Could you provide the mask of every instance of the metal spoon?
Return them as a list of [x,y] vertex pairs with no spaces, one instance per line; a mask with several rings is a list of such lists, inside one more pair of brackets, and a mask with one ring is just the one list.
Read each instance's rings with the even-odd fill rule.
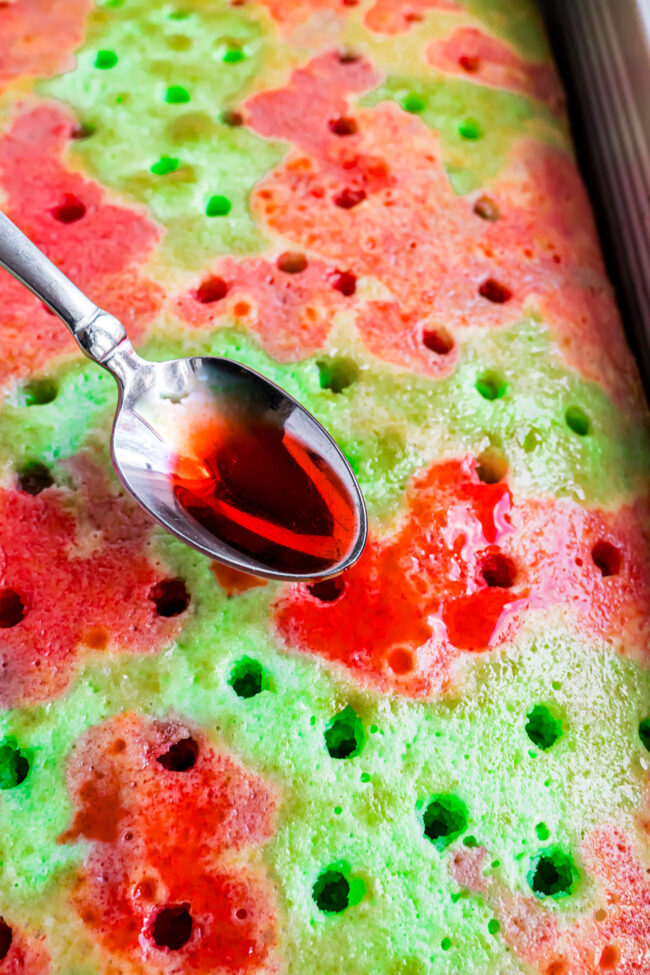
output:
[[[244,365],[217,357],[194,357],[158,362],[146,361],[135,352],[121,323],[87,297],[0,211],[0,265],[37,296],[68,327],[85,354],[115,376],[119,393],[110,451],[117,476],[129,492],[160,524],[192,547],[233,569],[274,579],[305,580],[322,579],[345,570],[359,558],[366,542],[367,518],[362,494],[348,463],[334,441],[313,416],[281,388]],[[224,405],[241,419],[242,411],[258,425],[257,430],[276,430],[279,444],[285,431],[310,469],[333,485],[336,503],[331,513],[349,510],[347,532],[335,557],[320,560],[306,554],[299,528],[290,533],[296,547],[295,559],[277,558],[278,546],[240,544],[236,529],[229,539],[219,537],[191,514],[191,506],[180,504],[172,475],[185,451],[184,439],[211,414],[222,418]],[[311,527],[305,536],[311,545],[320,545]],[[291,457],[282,472],[286,482],[293,469]],[[273,454],[265,469],[274,477]],[[255,456],[245,458],[255,468]],[[254,487],[259,497],[261,489],[259,482]],[[339,530],[334,517],[332,532]]]

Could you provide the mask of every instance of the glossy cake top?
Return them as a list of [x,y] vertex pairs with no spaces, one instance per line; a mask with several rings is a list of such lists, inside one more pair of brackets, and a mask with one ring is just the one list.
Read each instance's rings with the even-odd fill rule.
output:
[[139,352],[154,359],[202,352],[242,360],[286,388],[326,425],[348,456],[367,499],[371,530],[365,556],[343,577],[309,586],[274,584],[229,573],[162,532],[120,492],[107,451],[116,394],[113,379],[82,357],[62,325],[6,274],[0,286],[0,973],[75,975],[166,973],[370,975],[642,974],[650,971],[650,758],[648,440],[646,408],[604,270],[588,202],[570,149],[562,93],[533,4],[522,0],[103,0],[11,0],[0,4],[0,207],[98,303],[122,319]]

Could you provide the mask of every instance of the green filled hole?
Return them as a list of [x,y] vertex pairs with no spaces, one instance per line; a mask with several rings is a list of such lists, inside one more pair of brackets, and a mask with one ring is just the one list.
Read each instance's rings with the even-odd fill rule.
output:
[[340,870],[328,869],[321,873],[313,886],[313,899],[320,910],[327,914],[337,914],[345,910],[350,905],[350,882]]
[[450,937],[445,937],[441,940],[440,945],[443,951],[448,951],[450,948],[452,943]]
[[442,850],[461,834],[467,828],[467,810],[465,805],[460,799],[453,795],[439,795],[433,797],[425,809],[423,818],[424,826],[424,835],[435,845],[437,849]]
[[539,897],[551,896],[556,898],[565,896],[571,893],[578,877],[576,868],[571,857],[561,850],[550,848],[541,852],[532,860],[528,880],[532,890]]
[[102,70],[111,69],[118,63],[118,57],[115,52],[108,50],[101,50],[97,52],[95,60],[95,67]]
[[535,705],[527,714],[526,732],[530,740],[539,748],[545,750],[549,749],[562,736],[562,722],[544,705]]
[[159,160],[152,165],[150,171],[156,175],[166,175],[176,171],[179,165],[179,161],[177,158],[163,155]]
[[238,696],[245,699],[253,697],[259,694],[264,688],[264,672],[262,667],[259,662],[249,657],[245,657],[238,661],[233,668],[229,681],[231,687]]
[[426,106],[426,102],[423,96],[416,92],[409,92],[401,98],[400,103],[401,107],[406,111],[412,113],[419,113],[425,110]]
[[29,762],[13,738],[5,738],[0,744],[0,790],[11,789],[21,784],[25,779],[29,770]]
[[480,375],[476,381],[476,388],[480,395],[485,399],[491,401],[502,398],[505,394],[507,389],[507,383],[500,374],[493,370],[487,370]]
[[206,206],[206,215],[210,217],[225,216],[229,214],[232,208],[232,203],[226,196],[220,195],[214,195],[210,197]]
[[536,824],[535,829],[536,835],[541,841],[545,841],[549,838],[550,832],[548,828],[545,823],[541,822]]
[[321,359],[316,362],[319,373],[319,380],[321,388],[330,390],[334,393],[339,393],[353,384],[359,377],[359,368],[354,360],[343,357]]
[[169,86],[166,90],[165,97],[165,101],[171,104],[183,104],[190,101],[190,96],[188,91],[182,86],[175,85],[173,86]]
[[496,918],[492,918],[488,923],[488,932],[493,935],[495,935],[499,932],[500,928],[500,923]]
[[22,389],[21,405],[32,406],[36,406],[45,405],[53,401],[57,395],[57,387],[51,380],[34,380],[25,384]]
[[246,56],[244,51],[240,47],[233,45],[229,45],[225,51],[222,58],[223,62],[228,63],[237,63],[245,60]]
[[646,749],[650,750],[650,717],[649,717],[642,720],[639,725],[639,736]]
[[458,132],[463,139],[470,140],[476,140],[480,139],[483,133],[480,125],[477,120],[470,118],[466,118],[458,125]]
[[363,725],[353,708],[349,706],[331,719],[325,731],[325,743],[330,757],[337,759],[345,759],[357,756],[361,752],[364,741]]
[[575,433],[580,436],[586,436],[590,430],[590,420],[584,411],[579,406],[569,406],[565,413],[565,420],[568,427]]

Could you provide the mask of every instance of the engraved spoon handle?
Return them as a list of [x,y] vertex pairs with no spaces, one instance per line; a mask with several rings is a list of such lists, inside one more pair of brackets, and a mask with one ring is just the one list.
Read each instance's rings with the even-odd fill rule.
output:
[[5,214],[0,211],[0,265],[34,294],[63,321],[77,341],[86,355],[100,363],[127,336],[124,328],[115,318],[99,308],[48,259],[13,223]]

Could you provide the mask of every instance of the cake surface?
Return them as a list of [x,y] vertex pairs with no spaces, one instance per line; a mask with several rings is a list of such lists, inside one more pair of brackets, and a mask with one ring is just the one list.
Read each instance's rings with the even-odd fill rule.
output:
[[648,417],[571,147],[561,89],[533,3],[524,0],[109,0],[10,0],[0,4],[0,206],[94,301],[122,319],[137,349],[148,358],[212,353],[245,362],[290,391],[330,430],[351,462],[367,501],[371,536],[361,561],[342,577],[310,586],[269,583],[225,570],[163,532],[122,492],[110,466],[109,436],[117,398],[114,379],[83,357],[61,323],[5,273],[0,282],[0,974],[23,975],[263,975],[578,975],[650,973],[650,554]]

